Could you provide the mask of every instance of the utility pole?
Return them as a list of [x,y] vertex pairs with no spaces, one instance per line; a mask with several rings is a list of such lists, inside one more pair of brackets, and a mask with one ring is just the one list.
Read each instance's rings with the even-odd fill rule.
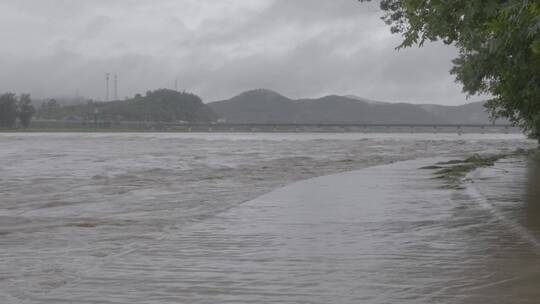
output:
[[105,75],[106,84],[105,101],[108,102],[109,100],[109,83],[110,75],[111,74],[107,73]]
[[97,107],[95,107],[94,110],[94,124],[96,129],[98,129],[99,125],[98,120],[99,111]]
[[175,80],[175,91],[178,91],[178,76]]
[[118,100],[118,77],[115,73],[114,78],[114,99],[115,101]]

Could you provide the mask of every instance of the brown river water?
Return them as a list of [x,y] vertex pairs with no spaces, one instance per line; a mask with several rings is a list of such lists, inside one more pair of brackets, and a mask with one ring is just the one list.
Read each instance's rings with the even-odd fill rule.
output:
[[494,166],[469,173],[460,190],[450,190],[428,170],[418,169],[436,162],[481,153],[498,153],[537,146],[520,135],[352,134],[0,134],[0,303],[417,303],[540,303],[540,171],[536,162],[522,157],[504,159]]

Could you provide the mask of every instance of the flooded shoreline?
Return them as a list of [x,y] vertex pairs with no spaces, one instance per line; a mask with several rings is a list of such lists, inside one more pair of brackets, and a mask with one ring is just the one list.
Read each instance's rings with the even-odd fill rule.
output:
[[[55,134],[46,136],[0,136],[0,140],[7,149],[0,151],[1,170],[0,245],[6,249],[0,257],[6,267],[0,274],[0,300],[7,303],[57,303],[61,301],[99,303],[115,298],[122,303],[174,303],[180,301],[211,303],[219,294],[223,302],[268,302],[307,301],[325,289],[330,295],[340,291],[343,302],[364,299],[370,303],[382,303],[397,291],[401,300],[408,298],[406,290],[415,290],[418,302],[421,291],[404,282],[406,277],[376,281],[377,268],[360,271],[356,277],[347,270],[356,264],[346,256],[357,246],[371,244],[374,250],[389,250],[371,236],[388,237],[391,242],[399,241],[393,235],[404,228],[413,234],[404,240],[404,256],[418,244],[414,237],[417,230],[435,237],[460,232],[453,221],[450,226],[433,225],[439,219],[458,212],[467,224],[465,206],[448,209],[452,194],[436,187],[428,172],[415,172],[403,185],[399,178],[405,173],[385,175],[382,186],[392,187],[387,181],[395,180],[398,187],[409,186],[420,191],[407,191],[399,210],[406,210],[409,203],[417,209],[413,218],[387,221],[380,227],[357,216],[345,193],[335,193],[340,186],[348,183],[352,189],[377,181],[356,173],[366,169],[372,177],[381,165],[393,163],[389,168],[399,168],[404,160],[431,157],[459,157],[483,151],[501,152],[533,147],[533,142],[511,136],[453,136],[385,135],[381,136],[300,134],[242,135],[194,135],[78,135]],[[300,187],[297,194],[315,193],[309,199],[287,204],[290,197],[258,204],[275,194],[261,195],[296,181],[356,169],[363,170],[342,174],[348,177],[344,183],[319,185],[311,190]],[[316,190],[322,187],[342,206],[337,222],[348,218],[336,233],[334,220],[322,225],[305,226],[301,221],[318,219],[311,208],[316,206],[328,211],[330,198],[323,200]],[[320,258],[315,256],[308,265],[294,257],[272,260],[272,254],[302,251],[307,254],[318,235],[324,243],[343,238],[343,244],[323,246]],[[345,250],[335,253],[344,259],[329,278],[323,271],[308,272],[334,263],[322,261],[326,250]],[[357,287],[341,280],[348,278],[353,282],[362,279],[376,294],[367,289],[353,297],[345,298]],[[400,258],[398,249],[394,254],[366,252],[376,267],[387,258]],[[288,217],[294,230],[280,232],[278,241],[273,233]],[[297,233],[309,233],[307,241],[289,243]],[[414,248],[422,257],[430,257],[434,248]],[[393,201],[404,194],[391,192],[388,197],[373,201]],[[421,197],[425,191],[433,191],[442,200]],[[439,250],[457,245],[434,241]],[[350,233],[360,233],[361,239],[346,238]],[[292,292],[296,283],[296,289],[307,288],[305,293]],[[431,221],[422,212],[434,211]],[[342,286],[332,285],[331,280],[338,280]],[[265,289],[274,282],[276,289]],[[435,258],[449,257],[446,250],[443,255]],[[295,266],[299,272],[288,273]],[[421,276],[429,276],[430,268]]]

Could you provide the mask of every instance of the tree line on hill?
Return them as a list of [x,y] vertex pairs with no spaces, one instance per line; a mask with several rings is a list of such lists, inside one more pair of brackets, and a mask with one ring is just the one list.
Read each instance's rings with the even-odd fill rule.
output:
[[17,123],[20,123],[20,126],[27,128],[30,124],[30,122],[36,111],[33,105],[31,98],[29,94],[22,94],[19,96],[13,93],[5,93],[0,96],[0,128],[13,128],[17,127]]
[[[315,99],[302,99],[294,100],[272,91],[262,89],[245,92],[228,100],[204,104],[200,98],[193,94],[164,89],[149,91],[143,96],[139,94],[130,99],[107,102],[86,101],[80,100],[75,104],[60,100],[51,99],[43,102],[35,110],[28,94],[17,95],[8,93],[0,96],[0,127],[9,128],[17,126],[27,127],[33,115],[40,121],[41,125],[59,122],[75,123],[81,126],[97,123],[110,126],[124,122],[167,123],[207,123],[219,121],[218,118],[231,123],[378,123],[387,124],[406,123],[429,124],[490,124],[490,119],[481,102],[458,106],[418,105],[402,103],[389,103],[369,100],[353,96],[341,96],[333,95]],[[508,121],[498,121],[504,124]]]
[[[41,120],[64,121],[93,124],[96,119],[104,123],[129,122],[174,122],[202,123],[215,122],[220,118],[231,123],[382,123],[390,124],[394,123],[457,124],[489,124],[490,120],[482,102],[458,106],[418,105],[403,103],[391,103],[369,100],[354,96],[340,96],[334,95],[313,99],[290,99],[276,92],[262,89],[245,92],[228,100],[204,104],[199,97],[193,94],[163,89],[148,91],[145,96],[138,94],[134,97],[126,100],[106,102],[86,101],[79,100],[77,105],[68,101],[52,99],[44,102],[37,108],[36,117]],[[499,119],[498,123],[508,123]]]
[[60,105],[56,100],[52,99],[43,103],[38,109],[36,116],[41,119],[54,120],[91,121],[97,116],[99,120],[112,122],[123,121],[179,122],[210,122],[217,119],[217,115],[207,106],[202,101],[199,97],[194,94],[165,89],[159,89],[154,91],[148,91],[145,96],[138,94],[134,97],[129,99],[107,102],[98,102],[90,100],[84,104],[68,105]]

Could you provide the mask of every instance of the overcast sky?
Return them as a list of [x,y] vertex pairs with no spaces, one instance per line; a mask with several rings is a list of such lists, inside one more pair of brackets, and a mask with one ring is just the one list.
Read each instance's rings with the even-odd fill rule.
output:
[[158,88],[174,88],[177,78],[179,87],[200,95],[205,102],[229,98],[243,91],[256,88],[272,89],[292,98],[317,97],[329,94],[352,94],[376,100],[445,104],[459,104],[467,102],[460,86],[448,72],[456,52],[454,48],[438,44],[398,51],[394,50],[401,38],[390,34],[387,26],[379,19],[381,13],[376,4],[361,4],[355,0],[77,0],[0,0],[0,91],[29,92],[35,97],[70,96],[77,94],[96,99],[105,99],[105,73],[118,74],[120,97],[129,96]]

